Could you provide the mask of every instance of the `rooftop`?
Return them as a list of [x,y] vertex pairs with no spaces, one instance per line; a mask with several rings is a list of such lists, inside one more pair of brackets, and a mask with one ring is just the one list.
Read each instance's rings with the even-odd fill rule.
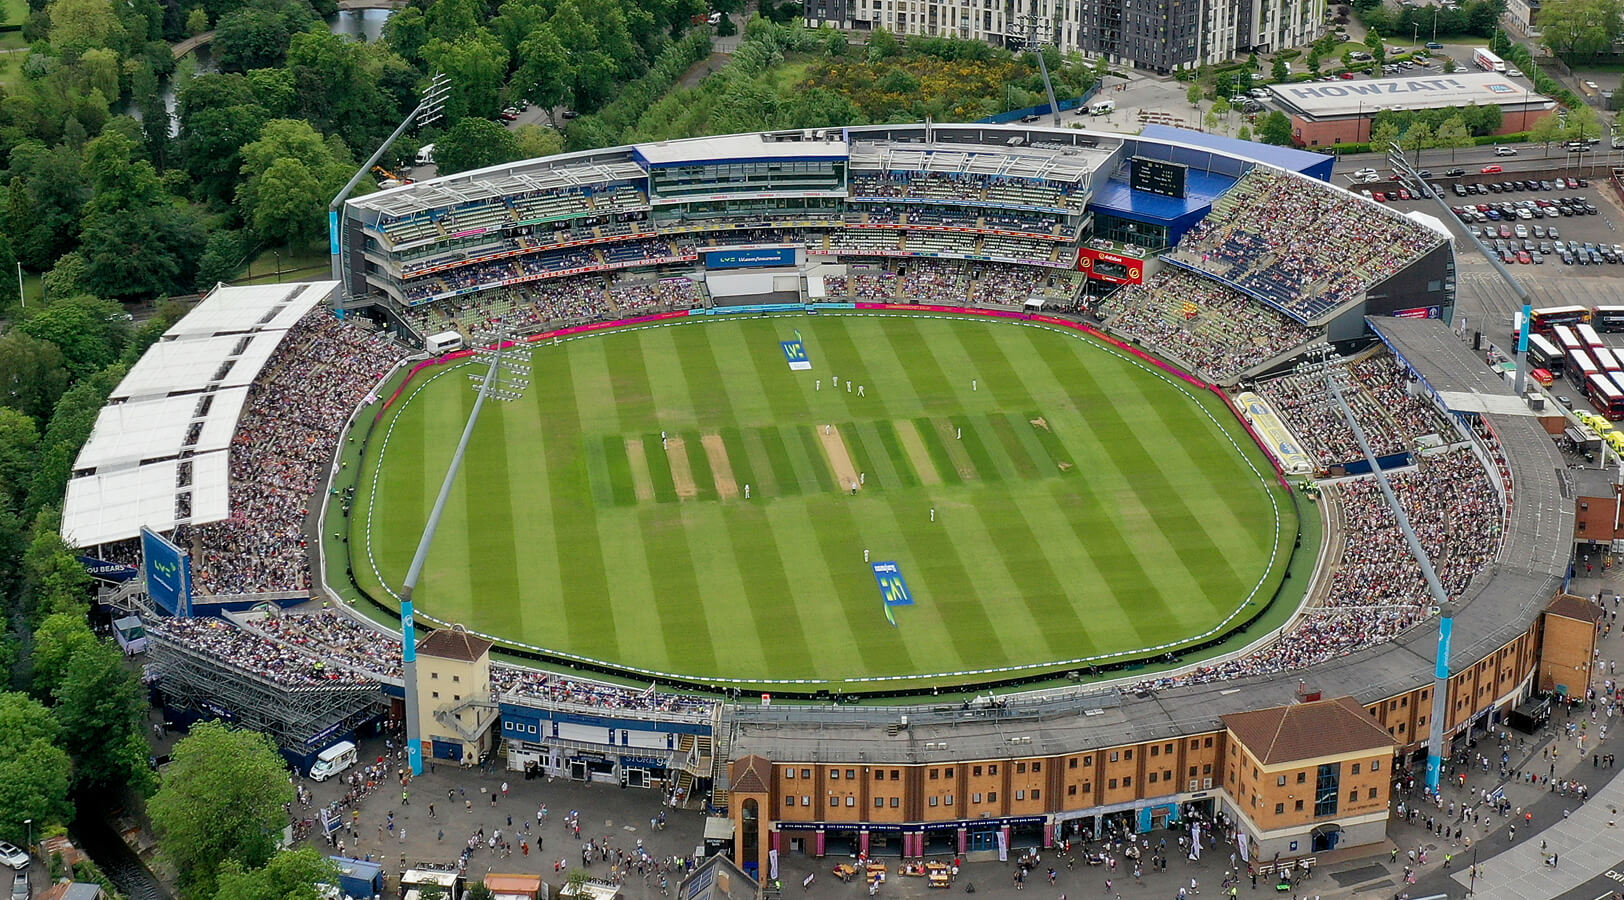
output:
[[1450,75],[1414,75],[1383,78],[1309,82],[1268,86],[1272,99],[1287,111],[1313,118],[1332,118],[1374,113],[1379,110],[1413,110],[1475,105],[1526,106],[1545,109],[1554,107],[1555,101],[1542,95],[1530,92],[1501,73],[1483,72],[1458,72]]
[[418,641],[417,650],[419,654],[449,659],[472,662],[487,654],[494,644],[488,640],[469,633],[459,628],[454,627],[433,632]]
[[774,139],[768,134],[752,133],[686,139],[634,145],[633,156],[651,168],[688,164],[774,160],[845,159],[848,145],[843,138],[802,140]]
[[1606,612],[1597,604],[1586,598],[1568,594],[1562,594],[1555,597],[1547,607],[1546,612],[1553,615],[1594,624],[1606,616]]
[[1373,750],[1385,750],[1394,747],[1397,742],[1369,717],[1362,706],[1350,696],[1328,700],[1234,713],[1222,717],[1223,723],[1263,765],[1272,765]]

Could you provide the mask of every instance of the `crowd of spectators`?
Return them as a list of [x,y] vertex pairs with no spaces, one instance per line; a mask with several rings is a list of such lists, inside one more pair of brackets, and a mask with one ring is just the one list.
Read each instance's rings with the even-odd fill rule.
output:
[[520,699],[526,698],[605,709],[644,710],[686,713],[707,714],[714,708],[715,701],[706,698],[676,693],[662,693],[656,690],[639,691],[619,686],[570,678],[533,669],[492,666],[493,690]]
[[230,447],[229,519],[199,526],[179,538],[193,541],[196,585],[210,594],[235,594],[308,589],[311,582],[304,546],[304,528],[309,502],[334,456],[345,421],[373,388],[405,353],[384,334],[370,334],[316,309],[291,328],[251,388]]
[[[1431,600],[1425,581],[1373,476],[1341,482],[1332,490],[1342,519],[1333,540],[1340,540],[1341,551],[1328,571],[1326,594],[1270,646],[1252,654],[1174,675],[1146,680],[1131,689],[1148,690],[1277,673],[1307,667],[1386,641],[1426,619]],[[1506,513],[1505,502],[1471,446],[1460,445],[1424,458],[1416,469],[1387,475],[1448,596],[1457,597],[1465,592],[1472,578],[1493,560],[1500,546]]]
[[314,658],[332,660],[350,668],[389,678],[400,678],[403,670],[401,647],[399,642],[336,611],[323,610],[311,612],[285,612],[250,620],[249,627],[278,643]]
[[902,269],[899,287],[900,296],[914,302],[944,304],[964,303],[969,294],[970,274],[970,264],[962,261],[920,259],[908,262]]
[[848,298],[878,301],[891,301],[896,299],[897,277],[893,271],[875,272],[861,272],[848,270],[848,274],[839,276],[829,276],[825,278],[825,288],[827,296],[834,298]]
[[880,173],[855,173],[850,177],[849,193],[852,198],[936,199],[951,201],[1074,210],[1082,204],[1083,192],[1079,184],[1006,176],[991,176],[974,173],[913,172],[887,171]]
[[321,656],[243,630],[221,619],[209,617],[199,618],[166,617],[148,624],[150,633],[155,639],[187,648],[198,654],[266,679],[278,685],[291,688],[330,686],[334,684],[368,684],[370,678],[340,666],[328,666]]
[[1359,297],[1367,287],[1391,276],[1443,241],[1439,234],[1396,213],[1309,178],[1259,167],[1244,176],[1180,242],[1179,258],[1312,319]]
[[[1348,365],[1346,374],[1336,376],[1343,384],[1342,393],[1377,457],[1414,449],[1419,438],[1432,434],[1450,435],[1453,431],[1429,403],[1407,392],[1405,376],[1391,355],[1382,354]],[[1257,383],[1254,390],[1271,402],[1291,431],[1324,468],[1364,458],[1362,451],[1340,410],[1330,400],[1324,372],[1299,372]]]
[[1227,383],[1246,370],[1277,357],[1312,340],[1318,332],[1292,321],[1237,291],[1185,270],[1168,268],[1141,285],[1133,285],[1120,290],[1102,305],[1100,313],[1112,330],[1152,346],[1197,369],[1214,382]]
[[614,308],[620,313],[637,312],[657,308],[693,307],[701,302],[699,287],[693,279],[682,277],[653,281],[611,282],[609,292]]

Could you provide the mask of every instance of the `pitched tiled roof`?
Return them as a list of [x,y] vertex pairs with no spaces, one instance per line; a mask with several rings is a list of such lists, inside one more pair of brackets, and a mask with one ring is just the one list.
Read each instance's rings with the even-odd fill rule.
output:
[[1267,765],[1394,747],[1397,742],[1381,728],[1352,697],[1332,699],[1221,716],[1223,723],[1262,764]]
[[1600,606],[1586,598],[1568,594],[1560,594],[1553,599],[1545,610],[1549,613],[1567,618],[1596,623],[1606,613]]
[[436,630],[418,642],[417,649],[418,654],[470,662],[477,660],[493,646],[493,642],[476,636],[455,628]]
[[765,794],[769,792],[771,779],[771,764],[766,758],[758,755],[751,755],[740,758],[733,763],[731,789],[732,793],[746,793]]

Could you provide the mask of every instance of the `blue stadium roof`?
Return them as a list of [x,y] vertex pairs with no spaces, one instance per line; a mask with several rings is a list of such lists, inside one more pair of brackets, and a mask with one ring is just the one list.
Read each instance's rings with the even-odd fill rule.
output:
[[1210,149],[1220,153],[1251,159],[1269,165],[1329,181],[1335,158],[1319,153],[1247,141],[1195,131],[1160,125],[1146,125],[1140,135],[1143,139],[1181,142]]

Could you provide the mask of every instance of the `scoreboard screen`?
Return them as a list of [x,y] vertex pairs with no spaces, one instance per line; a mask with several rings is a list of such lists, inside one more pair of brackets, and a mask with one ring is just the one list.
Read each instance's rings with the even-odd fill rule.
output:
[[1130,183],[1132,190],[1153,193],[1180,199],[1185,198],[1188,167],[1184,165],[1158,160],[1136,157],[1131,161],[1131,179]]

